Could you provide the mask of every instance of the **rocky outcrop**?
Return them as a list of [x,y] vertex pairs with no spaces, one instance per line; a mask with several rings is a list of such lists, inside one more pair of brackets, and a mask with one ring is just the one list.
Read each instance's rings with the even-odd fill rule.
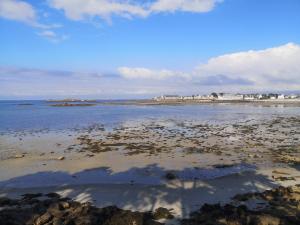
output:
[[155,217],[151,212],[144,213],[140,212],[134,212],[120,209],[114,206],[102,208],[97,208],[88,203],[82,204],[66,198],[62,198],[58,195],[54,193],[51,193],[42,197],[47,199],[40,200],[41,194],[28,194],[19,200],[13,200],[6,198],[0,198],[0,224],[3,225],[56,225],[129,225],[160,225],[162,224],[154,220],[154,217],[162,218],[167,217],[169,218],[171,214],[167,210],[162,208],[155,213]]
[[[235,225],[295,225],[300,224],[300,185],[286,188],[285,187],[281,187],[261,193],[253,193],[234,196],[234,204],[227,204],[223,206],[219,204],[213,205],[206,204],[198,211],[192,213],[190,218],[182,220],[182,225]],[[256,201],[265,205],[256,208],[250,209],[246,206],[248,201]]]
[[[170,210],[163,208],[159,208],[152,212],[134,212],[127,210],[122,210],[115,206],[100,208],[95,207],[88,203],[81,203],[73,201],[67,198],[61,198],[57,193],[50,193],[45,195],[39,194],[25,194],[21,200],[14,200],[7,198],[0,198],[0,224],[7,225],[163,225],[156,220],[165,219],[172,219],[173,216]],[[205,204],[197,211],[191,214],[189,219],[181,219],[181,225],[296,225],[300,224],[300,184],[292,187],[280,187],[260,193],[250,193],[235,196],[230,204],[223,205],[217,204]],[[253,207],[253,202],[256,202],[257,207]],[[252,202],[252,208],[248,207],[250,202]]]

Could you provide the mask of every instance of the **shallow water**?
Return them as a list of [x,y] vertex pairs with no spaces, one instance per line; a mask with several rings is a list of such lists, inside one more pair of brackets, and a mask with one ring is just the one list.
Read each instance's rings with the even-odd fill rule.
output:
[[[215,123],[229,123],[233,121],[244,121],[250,119],[262,119],[274,116],[283,116],[300,115],[300,107],[278,105],[266,106],[262,105],[240,104],[211,104],[171,106],[163,105],[150,106],[132,105],[107,105],[99,104],[95,106],[85,107],[51,107],[49,102],[42,101],[0,101],[0,132],[10,131],[43,130],[62,130],[86,127],[95,124],[102,124],[106,127],[113,127],[122,124],[139,122],[145,120],[194,120]],[[33,104],[31,105],[21,105],[23,104]]]
[[[246,137],[231,125],[241,122],[243,124],[264,124],[276,117],[300,116],[300,107],[289,105],[225,104],[178,105],[174,106],[166,105],[145,106],[137,105],[106,105],[99,102],[96,106],[84,107],[53,107],[45,101],[0,101],[0,154],[2,150],[3,163],[0,167],[0,188],[52,186],[88,184],[124,184],[161,185],[168,181],[164,177],[170,172],[176,175],[177,181],[192,183],[199,180],[206,181],[238,174],[245,172],[255,172],[258,168],[262,170],[275,166],[269,161],[269,155],[257,147],[250,146],[245,140],[253,140],[253,136]],[[78,143],[76,137],[81,134],[87,134],[96,139],[114,134],[127,137],[129,145],[132,141],[148,145],[154,142],[159,142],[163,146],[170,148],[168,152],[150,156],[145,154],[137,155],[130,155],[124,154],[123,149],[102,153],[91,158],[87,156],[86,152],[79,154],[80,147],[67,152],[68,147]],[[205,149],[215,146],[220,149],[222,154],[204,153],[188,153],[182,150],[189,147],[197,147]],[[107,131],[91,133],[76,128],[86,128],[94,124],[103,125]],[[290,134],[292,130],[288,130],[289,138],[279,144],[297,145],[297,141]],[[255,137],[263,137],[269,134],[272,139],[273,132],[258,129]],[[205,125],[206,123],[215,125],[208,130],[200,128],[193,128],[194,125]],[[29,153],[23,158],[14,160],[14,156],[23,152]],[[249,154],[259,154],[256,159],[250,159]],[[60,156],[65,156],[65,161],[56,160]],[[195,144],[193,138],[203,140]],[[284,134],[275,133],[278,139]],[[215,165],[232,165],[223,167],[215,167]],[[272,148],[278,142],[271,141]],[[236,147],[240,148],[241,152],[235,152]],[[243,163],[246,156],[249,164]],[[152,148],[159,148],[159,145],[153,145]],[[218,137],[218,133],[227,135]],[[211,134],[209,139],[203,136]],[[272,127],[277,130],[279,125]],[[45,130],[45,134],[38,133]],[[110,132],[111,128],[117,128]],[[20,131],[20,135],[14,133]],[[107,143],[113,141],[108,139]]]

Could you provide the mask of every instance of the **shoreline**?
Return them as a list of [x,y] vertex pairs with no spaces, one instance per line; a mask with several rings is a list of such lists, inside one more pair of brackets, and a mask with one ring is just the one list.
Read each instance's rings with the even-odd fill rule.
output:
[[98,103],[96,104],[105,105],[140,105],[145,106],[150,105],[148,106],[155,105],[186,105],[217,104],[244,104],[263,105],[278,105],[276,104],[291,105],[300,106],[300,100],[168,100],[163,101],[149,100],[129,100],[119,101],[115,101],[96,102]]
[[49,193],[54,192],[59,194],[64,198],[70,198],[83,204],[89,202],[93,205],[101,208],[114,205],[124,210],[129,210],[141,212],[153,211],[161,207],[171,210],[176,219],[190,218],[190,214],[206,204],[231,204],[235,195],[257,192],[261,192],[283,186],[288,186],[300,184],[300,117],[296,114],[263,114],[260,118],[255,114],[249,116],[247,111],[246,116],[234,117],[235,120],[227,120],[225,116],[220,120],[182,119],[161,118],[134,120],[116,124],[112,127],[99,124],[95,124],[79,129],[55,131],[48,130],[5,133],[0,138],[0,199],[6,197],[11,199],[22,198],[23,194]]

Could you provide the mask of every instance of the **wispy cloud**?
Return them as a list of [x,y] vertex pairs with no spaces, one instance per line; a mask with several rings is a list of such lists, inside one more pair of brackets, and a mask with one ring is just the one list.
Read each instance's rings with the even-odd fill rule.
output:
[[212,10],[218,2],[219,3],[223,1],[224,0],[158,0],[151,5],[149,9],[150,12],[172,12],[179,11],[190,12],[199,13],[208,12]]
[[34,26],[38,25],[36,12],[35,10],[30,4],[23,1],[13,0],[1,0],[0,3],[0,17],[11,20],[15,20],[21,22]]
[[91,17],[98,16],[107,19],[112,15],[117,15],[125,17],[131,16],[135,16],[146,17],[148,13],[141,5],[128,3],[128,1],[121,1],[99,0],[77,0],[73,1],[65,0],[49,0],[50,6],[56,9],[63,10],[68,18],[74,20],[80,20],[86,17]]
[[260,50],[253,50],[223,55],[209,59],[207,62],[197,66],[189,72],[185,72],[173,71],[164,69],[160,70],[154,70],[147,68],[134,68],[122,67],[118,70],[123,77],[129,79],[137,79],[168,80],[176,78],[182,78],[187,81],[191,80],[199,85],[206,86],[224,86],[233,85],[237,87],[248,86],[253,89],[264,89],[273,88],[286,89],[290,88],[294,89],[300,87],[300,45],[293,43],[289,43],[281,46]]
[[13,67],[0,67],[0,99],[3,98],[9,99],[14,98],[28,98],[32,99],[39,98],[52,98],[78,97],[105,98],[127,98],[148,96],[150,97],[156,94],[163,88],[163,84],[159,85],[152,82],[146,84],[141,81],[129,81],[116,74],[111,74],[92,72],[63,71],[47,70],[25,68]]
[[258,85],[267,85],[278,79],[289,81],[290,80],[300,80],[300,45],[293,43],[289,43],[281,46],[260,50],[253,50],[223,55],[209,59],[208,62],[198,66],[195,70],[199,76],[206,76],[220,74],[225,74],[234,79],[242,77],[254,82]]
[[[92,19],[98,17],[110,23],[112,16],[118,16],[130,19],[133,18],[145,18],[152,14],[163,13],[172,13],[178,11],[197,13],[202,13],[211,11],[219,3],[224,0],[167,0],[145,1],[111,0],[47,0],[48,6],[55,10],[63,10],[66,17],[72,20],[79,20]],[[46,24],[41,22],[39,15],[40,11],[31,4],[23,0],[0,0],[0,17],[9,20],[21,22],[40,30],[38,35],[56,43],[67,39],[67,35],[59,35],[53,30],[63,26],[59,24]],[[46,12],[42,15],[48,15]]]
[[38,17],[36,9],[30,4],[24,1],[18,0],[1,0],[0,3],[0,17],[4,18],[5,19],[12,20],[25,23],[26,24],[35,27],[35,28],[48,29],[61,27],[61,25],[55,24],[51,24],[49,25],[40,23],[38,19]]
[[167,13],[179,11],[187,12],[200,13],[208,12],[212,10],[216,5],[224,0],[158,0],[150,2],[139,1],[115,0],[76,0],[72,1],[66,0],[49,0],[49,5],[54,8],[59,10],[63,10],[67,18],[74,20],[82,20],[86,18],[101,17],[102,19],[109,20],[114,15],[128,18],[137,17],[145,18],[154,13]]
[[39,19],[37,11],[32,5],[24,1],[18,0],[1,0],[0,3],[0,17],[9,20],[18,21],[16,22],[21,22],[37,29],[42,30],[37,34],[40,36],[44,37],[48,40],[52,41],[53,42],[58,42],[66,39],[68,37],[64,35],[59,35],[55,32],[50,29],[62,28],[61,27],[63,26],[59,24],[45,24],[40,22]]
[[60,42],[68,39],[68,36],[66,35],[60,35],[57,33],[51,30],[44,30],[42,31],[37,33],[38,35],[43,37],[47,39],[52,42],[57,43],[59,43]]
[[255,83],[245,78],[230,78],[229,76],[223,75],[211,75],[213,76],[208,76],[201,78],[197,79],[200,81],[195,82],[198,84],[202,86],[204,85],[207,86],[220,86],[235,85],[240,86],[255,85]]
[[166,93],[181,94],[209,93],[213,91],[228,92],[279,91],[289,91],[300,90],[300,45],[293,43],[289,43],[281,46],[260,50],[254,50],[223,55],[212,58],[202,64],[195,67],[189,72],[158,69],[121,67],[117,69],[115,73],[91,72],[65,71],[46,70],[14,67],[0,67],[0,96],[26,97],[30,96],[59,97],[84,96],[90,96],[94,98],[116,98],[149,97]]
[[174,71],[168,70],[162,69],[164,70],[153,70],[145,68],[135,68],[123,67],[119,67],[118,70],[122,77],[126,78],[127,79],[147,79],[164,80],[164,79],[177,77],[189,79],[188,78],[191,76],[187,73]]

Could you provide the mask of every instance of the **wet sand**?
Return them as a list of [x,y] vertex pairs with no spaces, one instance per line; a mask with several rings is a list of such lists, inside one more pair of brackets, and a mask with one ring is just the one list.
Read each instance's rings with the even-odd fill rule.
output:
[[299,165],[300,149],[300,117],[294,116],[279,117],[274,115],[264,120],[249,119],[226,123],[214,122],[210,123],[186,120],[153,120],[141,121],[108,128],[99,124],[83,129],[64,131],[27,131],[2,134],[0,138],[0,197],[9,197],[16,198],[25,193],[45,193],[54,192],[81,202],[91,202],[95,205],[100,207],[115,205],[121,208],[137,211],[148,211],[163,207],[174,210],[174,214],[176,218],[188,217],[190,212],[198,209],[205,203],[228,203],[235,194],[254,192],[259,192],[276,187],[280,185],[286,186],[300,184],[300,169]]

